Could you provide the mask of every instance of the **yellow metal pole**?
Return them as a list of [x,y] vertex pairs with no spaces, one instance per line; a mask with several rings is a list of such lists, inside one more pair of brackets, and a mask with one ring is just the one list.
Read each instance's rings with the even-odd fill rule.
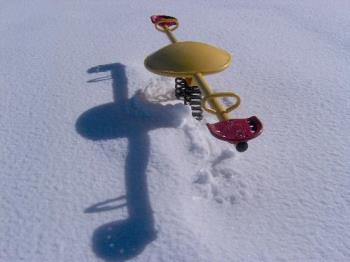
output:
[[[225,113],[225,109],[226,110],[217,98],[211,98],[208,100],[211,107],[216,111],[216,115],[220,121],[229,119],[229,117],[228,113]],[[205,96],[208,96],[214,93],[208,83],[204,78],[202,74],[201,73],[197,73],[193,75],[193,77],[201,88],[204,93]],[[164,31],[172,43],[176,43],[178,41],[177,40],[170,30],[169,30],[167,26],[162,26],[164,27]]]
[[176,43],[177,41],[177,40],[173,34],[171,32],[167,26],[165,25],[166,26],[162,26],[164,27],[164,31],[168,37],[169,39],[172,43]]
[[[221,103],[220,103],[218,99],[213,97],[214,98],[209,98],[208,101],[211,107],[216,111],[216,115],[220,121],[230,119],[228,113],[225,113],[226,107],[225,109]],[[213,94],[214,93],[209,85],[201,73],[196,73],[194,76],[194,77],[196,81],[203,91],[205,96],[209,96]]]

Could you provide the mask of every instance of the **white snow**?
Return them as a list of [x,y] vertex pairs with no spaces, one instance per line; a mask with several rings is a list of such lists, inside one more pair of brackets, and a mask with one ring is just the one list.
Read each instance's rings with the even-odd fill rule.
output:
[[[0,262],[35,261],[127,261],[170,262],[293,261],[350,261],[350,106],[347,102],[350,98],[350,2],[345,0],[263,1],[224,0],[212,1],[126,1],[126,0],[14,1],[0,1],[0,179]],[[237,92],[242,97],[242,105],[231,115],[236,118],[257,115],[264,123],[264,134],[250,142],[248,152],[238,154],[230,144],[217,140],[209,134],[205,124],[192,119],[189,110],[179,102],[172,101],[173,79],[156,76],[145,69],[143,63],[145,57],[169,43],[167,37],[155,30],[149,19],[153,14],[165,14],[177,17],[181,23],[175,34],[178,39],[205,42],[225,49],[233,54],[233,64],[226,71],[206,78],[216,90]],[[205,115],[205,121],[214,122],[213,116]]]

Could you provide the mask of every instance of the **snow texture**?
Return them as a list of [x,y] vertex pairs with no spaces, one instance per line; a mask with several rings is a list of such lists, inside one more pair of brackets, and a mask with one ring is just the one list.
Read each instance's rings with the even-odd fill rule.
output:
[[[350,114],[350,31],[349,0],[263,1],[224,0],[212,1],[149,1],[33,0],[29,1],[0,1],[0,92],[1,96],[0,111],[0,258],[0,262],[37,261],[90,261],[181,262],[284,261],[350,261]],[[233,56],[233,65],[222,73],[206,77],[216,90],[234,91],[241,95],[242,104],[231,117],[259,116],[265,127],[263,135],[251,142],[247,152],[238,154],[230,144],[217,140],[209,134],[204,122],[214,122],[214,118],[207,113],[203,122],[194,121],[188,108],[173,98],[174,79],[156,76],[145,69],[142,62],[146,56],[169,43],[167,37],[155,30],[149,19],[152,14],[167,14],[179,18],[180,26],[175,35],[180,40],[202,41],[228,50]]]

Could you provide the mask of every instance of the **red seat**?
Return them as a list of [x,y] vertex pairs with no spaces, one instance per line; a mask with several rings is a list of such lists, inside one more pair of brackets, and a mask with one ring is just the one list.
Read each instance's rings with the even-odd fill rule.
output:
[[261,134],[263,129],[263,126],[259,119],[255,116],[245,119],[233,119],[222,121],[212,124],[207,124],[207,126],[210,131],[216,138],[235,144],[237,144],[241,142],[245,142],[254,138]]

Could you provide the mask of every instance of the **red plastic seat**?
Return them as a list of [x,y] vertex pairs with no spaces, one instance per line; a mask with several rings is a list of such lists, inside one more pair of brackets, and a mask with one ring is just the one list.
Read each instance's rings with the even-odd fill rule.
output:
[[212,124],[207,124],[208,129],[209,129],[213,136],[219,139],[235,144],[242,142],[246,142],[256,137],[262,133],[263,127],[262,122],[255,116],[245,119],[233,119],[222,121]]

